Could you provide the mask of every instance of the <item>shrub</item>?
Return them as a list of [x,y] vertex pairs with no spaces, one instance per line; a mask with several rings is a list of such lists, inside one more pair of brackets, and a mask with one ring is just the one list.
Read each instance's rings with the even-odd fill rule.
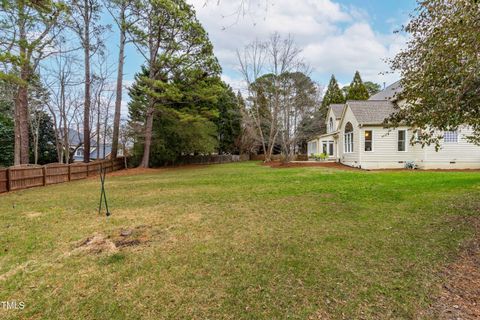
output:
[[417,163],[416,165],[415,161],[406,161],[404,167],[407,169],[411,169],[413,170],[418,168]]

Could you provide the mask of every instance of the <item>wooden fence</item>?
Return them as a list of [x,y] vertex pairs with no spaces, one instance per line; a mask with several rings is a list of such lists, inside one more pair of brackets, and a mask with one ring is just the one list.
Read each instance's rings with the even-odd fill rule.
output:
[[214,164],[225,163],[245,161],[251,160],[249,155],[199,155],[197,156],[186,156],[179,159],[176,163],[180,165],[195,164]]
[[0,193],[24,189],[39,186],[43,186],[71,181],[82,179],[99,174],[101,166],[106,169],[106,172],[110,172],[124,169],[124,158],[118,158],[114,160],[104,160],[87,163],[61,164],[49,164],[44,166],[34,165],[15,166],[3,169],[0,169]]
[[[299,154],[295,156],[295,161],[308,161],[308,155],[305,155]],[[279,154],[275,154],[271,156],[271,160],[274,161],[280,161],[284,159],[285,158],[283,155]],[[263,161],[265,158],[266,157],[262,154],[258,155],[252,155],[250,159],[252,160]]]

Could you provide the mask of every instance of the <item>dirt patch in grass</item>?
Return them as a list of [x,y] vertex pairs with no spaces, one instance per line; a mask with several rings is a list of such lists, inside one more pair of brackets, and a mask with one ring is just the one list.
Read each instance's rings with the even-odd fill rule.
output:
[[123,248],[141,246],[151,241],[151,236],[148,231],[149,227],[145,226],[138,226],[133,228],[124,228],[116,232],[112,236],[107,236],[97,233],[77,243],[75,247],[68,255],[87,254],[112,254],[116,253]]
[[441,287],[440,294],[434,303],[430,312],[435,319],[445,320],[456,319],[480,319],[480,219],[477,217],[468,219],[468,223],[472,223],[476,229],[476,237],[464,247],[459,256],[456,260],[445,268],[442,275],[447,281]]
[[44,215],[40,212],[39,212],[31,211],[33,212],[28,212],[24,214],[29,218],[34,218]]
[[17,274],[18,273],[23,271],[33,264],[32,260],[17,266],[5,273],[0,275],[0,281],[4,281]]
[[79,254],[86,253],[91,254],[110,253],[114,253],[118,251],[118,249],[114,243],[107,237],[101,234],[96,234],[83,240],[82,240],[72,252],[72,254]]
[[357,171],[359,169],[351,167],[335,162],[290,162],[286,163],[279,161],[273,161],[266,163],[262,162],[261,165],[268,166],[274,168],[290,168],[313,167],[320,167],[352,171],[353,170]]

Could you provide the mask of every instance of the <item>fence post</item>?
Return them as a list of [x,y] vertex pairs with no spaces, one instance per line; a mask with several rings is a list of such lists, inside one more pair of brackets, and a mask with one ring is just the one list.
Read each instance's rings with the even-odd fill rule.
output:
[[42,167],[43,179],[43,186],[46,186],[46,172],[47,174],[46,166],[44,166]]
[[86,164],[87,178],[89,175],[89,163]]
[[6,184],[7,191],[9,192],[11,189],[10,182],[11,184],[10,180],[11,182],[11,177],[10,168],[7,168],[7,172],[6,179],[7,179]]
[[71,181],[71,164],[68,164],[68,181]]

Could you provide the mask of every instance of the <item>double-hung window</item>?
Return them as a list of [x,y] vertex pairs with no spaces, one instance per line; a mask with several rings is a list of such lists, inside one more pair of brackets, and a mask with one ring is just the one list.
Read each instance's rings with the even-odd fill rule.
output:
[[445,131],[444,134],[444,142],[447,143],[458,143],[458,131]]
[[328,154],[329,156],[333,156],[334,154],[334,141],[329,141],[328,144]]
[[344,140],[344,147],[345,153],[352,153],[354,148],[353,132],[353,127],[351,123],[349,122],[348,122],[345,127]]
[[364,134],[364,150],[368,152],[373,151],[373,134],[372,130],[366,130]]
[[327,154],[327,143],[325,140],[322,144],[322,152],[323,154]]
[[397,150],[401,152],[405,152],[406,150],[406,143],[407,135],[406,130],[398,130],[398,141]]

